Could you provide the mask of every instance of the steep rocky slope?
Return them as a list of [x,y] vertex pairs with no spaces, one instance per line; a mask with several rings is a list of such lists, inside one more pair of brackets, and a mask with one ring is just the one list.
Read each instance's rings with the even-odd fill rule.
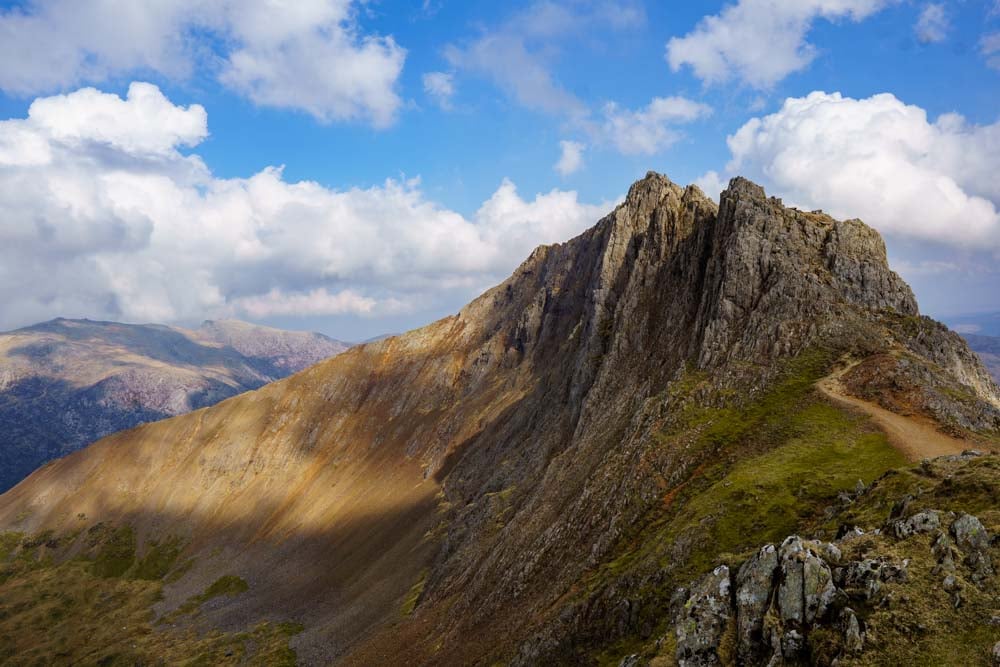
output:
[[188,412],[288,375],[346,349],[347,345],[318,334],[282,331],[235,321],[207,322],[195,331],[171,327],[59,319],[0,335],[0,492],[8,489],[47,460],[70,453],[106,435],[144,423]]
[[[154,611],[164,621],[128,646],[91,646],[90,659],[144,659],[157,653],[151,636],[178,642],[192,629],[228,633],[211,647],[191,647],[216,663],[238,662],[249,648],[236,639],[265,621],[302,624],[290,645],[304,664],[586,664],[651,659],[675,623],[676,590],[723,565],[813,526],[840,496],[907,462],[867,418],[826,400],[813,385],[840,367],[844,390],[917,418],[990,449],[1000,426],[1000,397],[996,386],[959,336],[919,315],[911,290],[888,268],[880,236],[862,223],[790,210],[745,179],[734,179],[718,206],[694,187],[682,188],[653,173],[632,187],[624,203],[585,234],[563,244],[539,247],[511,277],[454,315],[419,330],[355,348],[287,379],[204,410],[113,436],[46,467],[0,498],[0,527],[12,532],[10,561],[59,562],[80,553],[101,573],[102,531],[115,530],[116,576],[133,582],[149,559],[159,562],[163,597]],[[36,575],[12,567],[8,586]],[[26,549],[41,536],[48,552]],[[166,543],[176,545],[167,558],[155,557]],[[869,638],[867,656],[882,650]],[[68,623],[67,644],[79,633]]]

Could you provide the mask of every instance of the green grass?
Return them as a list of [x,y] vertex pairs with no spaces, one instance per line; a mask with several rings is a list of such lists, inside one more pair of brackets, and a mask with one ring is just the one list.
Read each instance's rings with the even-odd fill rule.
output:
[[202,604],[212,599],[223,596],[234,597],[248,590],[250,585],[244,580],[236,575],[225,575],[216,580],[200,594],[189,597],[181,606],[160,620],[160,622],[172,622],[183,616],[198,612]]
[[[591,595],[618,580],[656,571],[666,573],[669,584],[644,588],[637,593],[643,618],[662,636],[667,624],[667,601],[676,586],[686,585],[721,562],[736,566],[746,555],[766,542],[776,542],[815,523],[843,490],[853,490],[859,478],[867,485],[887,471],[905,465],[905,460],[867,420],[827,403],[814,388],[815,382],[828,374],[832,361],[830,353],[813,349],[786,363],[767,389],[739,404],[731,392],[712,390],[709,376],[689,370],[664,393],[670,404],[683,406],[665,429],[654,435],[657,446],[684,453],[688,477],[665,491],[662,501],[653,506],[631,532],[622,537],[615,555],[585,579],[580,595]],[[627,635],[591,656],[599,662],[613,662],[627,652],[641,652],[645,640]]]
[[110,531],[101,544],[96,556],[91,565],[91,570],[95,576],[106,578],[120,577],[130,570],[135,561],[136,542],[134,533],[130,527],[124,526]]
[[883,434],[867,430],[865,419],[847,414],[830,405],[816,401],[807,401],[788,414],[782,429],[786,438],[774,449],[738,462],[724,471],[718,479],[684,503],[684,512],[668,524],[667,531],[676,535],[688,531],[705,531],[706,549],[692,554],[691,569],[707,571],[713,564],[714,554],[736,553],[762,543],[779,541],[816,517],[833,502],[840,491],[853,489],[858,479],[868,484],[888,470],[906,464],[905,458],[889,445]]
[[149,544],[146,552],[142,558],[136,562],[131,576],[136,579],[151,580],[157,580],[164,579],[172,570],[177,559],[183,548],[183,541],[178,538],[169,538],[161,543],[154,541]]
[[404,617],[409,616],[414,612],[425,587],[428,572],[425,568],[421,573],[417,581],[410,590],[404,600],[401,611]]
[[[151,545],[141,559],[135,559],[135,537],[130,529],[99,526],[85,534],[87,550],[73,559],[67,557],[73,536],[0,534],[0,664],[49,665],[120,665],[153,664],[201,665],[294,665],[297,657],[289,645],[290,638],[304,629],[297,623],[262,623],[245,633],[229,633],[200,629],[184,623],[159,624],[154,630],[154,604],[162,599],[163,580],[151,578],[158,573],[169,571],[181,548],[181,541],[171,538]],[[235,595],[247,589],[247,583],[236,576],[221,577],[196,598],[202,601],[225,595]]]
[[200,602],[205,602],[216,597],[227,596],[235,596],[248,590],[249,586],[247,582],[238,576],[230,575],[226,575],[221,577],[211,584],[203,593],[195,598]]
[[11,531],[0,533],[0,563],[6,561],[22,541],[24,537],[23,533]]

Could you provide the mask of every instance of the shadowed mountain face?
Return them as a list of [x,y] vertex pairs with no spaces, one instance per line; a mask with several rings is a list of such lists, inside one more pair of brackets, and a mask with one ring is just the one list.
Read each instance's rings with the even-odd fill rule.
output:
[[995,381],[1000,382],[1000,337],[971,334],[962,335],[966,340],[969,346],[981,359],[991,374]]
[[[42,469],[0,499],[0,529],[48,536],[48,557],[57,563],[99,525],[128,527],[136,541],[120,576],[132,575],[166,539],[183,544],[155,610],[177,627],[243,630],[266,618],[303,624],[291,644],[304,664],[593,664],[627,655],[685,657],[670,629],[688,586],[724,559],[746,558],[762,544],[799,531],[824,529],[824,507],[906,461],[871,421],[814,390],[819,380],[835,376],[839,391],[872,410],[911,417],[923,428],[947,427],[951,438],[990,447],[1000,423],[1000,395],[982,365],[955,333],[919,315],[911,290],[887,265],[882,239],[863,223],[790,210],[745,179],[734,179],[718,206],[694,187],[682,188],[652,172],[631,188],[625,202],[593,228],[564,244],[540,247],[506,280],[454,315],[419,330],[357,347],[294,376],[198,412],[117,434]],[[238,575],[246,585],[188,617],[185,605],[209,595],[211,582]],[[156,654],[146,634],[135,638],[133,659]],[[829,631],[828,659],[852,650]],[[809,646],[790,643],[788,660],[809,659]],[[810,630],[789,620],[789,638]]]
[[236,321],[207,322],[194,331],[155,325],[139,325],[59,319],[0,335],[0,491],[10,488],[42,463],[78,449],[110,433],[217,403],[221,400],[288,375],[346,349],[347,345],[314,333],[280,331]]

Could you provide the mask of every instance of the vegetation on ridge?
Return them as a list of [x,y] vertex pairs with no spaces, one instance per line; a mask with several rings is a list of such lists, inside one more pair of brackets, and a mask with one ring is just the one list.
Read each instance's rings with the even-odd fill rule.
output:
[[[295,652],[288,647],[289,639],[303,629],[299,624],[262,622],[246,632],[226,633],[183,622],[182,616],[172,615],[167,622],[156,622],[153,606],[162,599],[164,579],[190,562],[177,563],[184,544],[178,537],[150,543],[141,557],[136,556],[136,541],[132,528],[98,525],[83,533],[56,537],[47,532],[33,537],[11,532],[0,533],[0,638],[0,663],[14,665],[118,665],[155,664],[199,665],[295,665]],[[194,598],[197,605],[219,596],[234,595],[247,590],[248,584],[237,576],[223,576]],[[82,550],[78,556],[69,556],[74,548]]]
[[[644,522],[622,539],[616,556],[591,575],[587,589],[592,594],[626,574],[663,570],[672,584],[648,584],[637,592],[646,625],[659,628],[656,637],[664,633],[669,619],[669,601],[675,589],[721,563],[738,563],[763,542],[778,541],[818,521],[826,508],[836,503],[839,493],[853,490],[860,481],[866,485],[890,470],[906,465],[906,460],[866,418],[847,412],[823,399],[813,386],[833,367],[833,353],[814,349],[786,362],[769,389],[756,398],[735,406],[732,395],[714,401],[703,393],[715,391],[706,375],[690,370],[674,383],[664,399],[685,407],[670,427],[654,435],[660,447],[683,448],[689,455],[691,472],[679,483],[666,488],[661,502],[650,509]],[[615,663],[628,648],[643,644],[642,638],[633,635],[600,650],[599,662]],[[731,407],[709,407],[713,403],[725,403]]]

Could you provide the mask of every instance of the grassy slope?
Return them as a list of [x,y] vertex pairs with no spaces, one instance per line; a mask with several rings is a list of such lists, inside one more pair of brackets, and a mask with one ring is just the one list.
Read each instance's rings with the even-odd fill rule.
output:
[[[841,523],[856,524],[870,530],[883,526],[894,504],[908,494],[918,497],[919,507],[971,513],[979,516],[991,531],[1000,533],[1000,458],[993,456],[960,465],[939,460],[925,466],[911,466],[864,417],[846,412],[824,400],[812,385],[828,371],[829,359],[821,353],[807,353],[789,365],[772,390],[740,409],[689,407],[676,427],[657,436],[662,446],[683,446],[704,455],[687,480],[666,491],[663,503],[650,512],[646,522],[624,541],[616,558],[594,573],[587,589],[591,592],[619,577],[654,563],[668,573],[670,585],[643,592],[643,613],[656,627],[651,638],[627,637],[609,646],[595,646],[591,655],[596,663],[616,665],[623,655],[641,653],[658,665],[673,665],[673,639],[666,602],[675,587],[689,584],[721,562],[735,567],[762,545],[795,533],[831,539]],[[866,622],[877,631],[874,644],[853,665],[989,664],[988,650],[1000,636],[1000,630],[986,622],[1000,611],[995,581],[981,588],[964,581],[965,603],[957,610],[931,569],[935,565],[927,535],[900,541],[869,534],[846,549],[845,557],[873,553],[911,561],[910,583],[886,585],[890,602],[883,608],[864,610]],[[872,489],[831,520],[827,508],[838,507],[838,492],[853,491],[859,479]],[[694,392],[703,379],[688,375],[675,391]],[[1000,550],[994,548],[993,562],[1000,562]]]
[[[642,591],[643,616],[652,619],[654,640],[667,632],[667,601],[675,586],[686,585],[721,561],[735,565],[762,544],[796,533],[832,535],[837,525],[827,525],[824,509],[837,504],[838,492],[853,490],[860,478],[866,485],[881,477],[866,499],[837,520],[879,526],[898,497],[921,487],[925,474],[904,468],[905,460],[865,418],[844,411],[825,401],[814,389],[814,382],[829,372],[830,357],[813,351],[789,363],[770,390],[738,408],[708,408],[694,400],[683,400],[707,386],[707,379],[692,372],[673,387],[671,401],[687,406],[670,428],[654,435],[653,447],[685,448],[696,462],[685,480],[664,489],[663,498],[621,542],[615,557],[592,573],[581,590],[590,595],[629,572],[660,569],[668,573],[668,584]],[[226,577],[157,624],[151,610],[163,584],[184,566],[177,563],[182,544],[167,539],[137,558],[131,531],[119,530],[104,534],[85,559],[55,563],[44,544],[48,535],[32,540],[8,534],[0,544],[0,634],[10,645],[0,646],[0,660],[17,654],[22,664],[51,661],[82,664],[165,657],[170,662],[229,664],[244,660],[263,665],[295,659],[287,645],[294,626],[264,624],[247,634],[198,633],[187,620],[215,593],[239,595],[247,583]],[[956,487],[943,485],[933,507],[976,512],[994,528],[998,523],[995,469],[982,469],[975,483]],[[932,627],[939,623],[966,623],[971,661],[982,648],[982,628],[927,594],[914,607],[920,619],[901,622]],[[946,656],[948,637],[934,632],[916,644],[889,629],[882,632],[888,652],[864,656],[871,664],[887,664],[893,655],[916,660],[915,645],[931,656]],[[616,664],[624,653],[657,653],[669,663],[670,633],[667,639],[657,652],[648,638],[630,636],[613,644],[590,647],[594,661]],[[913,557],[916,582],[930,576],[920,556]],[[418,581],[400,612],[407,616],[421,591]],[[973,599],[969,607],[982,612],[983,600]],[[895,623],[869,618],[877,626]],[[879,544],[890,552],[901,545]]]
[[[815,523],[842,491],[853,491],[859,479],[866,484],[907,462],[866,419],[829,404],[816,390],[813,384],[828,373],[832,359],[821,351],[809,351],[786,365],[769,391],[739,408],[706,408],[690,400],[675,426],[655,436],[660,447],[686,447],[700,462],[686,479],[665,491],[663,502],[649,512],[645,522],[623,540],[617,556],[592,575],[586,590],[593,591],[627,573],[656,567],[668,573],[671,585],[641,592],[644,616],[657,628],[654,638],[662,635],[668,625],[667,602],[675,586],[686,585],[719,563],[737,564],[763,543],[778,541]],[[616,664],[623,654],[644,649],[648,642],[638,637],[628,637],[609,646],[595,647],[594,658],[601,664]],[[674,401],[696,393],[708,380],[690,373],[672,389]]]
[[201,605],[215,597],[239,594],[247,589],[247,583],[235,576],[222,577],[167,618],[156,620],[152,607],[160,599],[164,579],[184,570],[186,563],[177,563],[182,544],[175,539],[151,546],[138,558],[131,529],[99,527],[87,533],[56,538],[49,535],[29,537],[14,533],[0,534],[0,663],[14,665],[124,665],[147,664],[207,665],[251,664],[258,665],[295,665],[295,655],[287,641],[302,628],[292,624],[262,623],[246,633],[228,633],[199,629],[195,622]]

